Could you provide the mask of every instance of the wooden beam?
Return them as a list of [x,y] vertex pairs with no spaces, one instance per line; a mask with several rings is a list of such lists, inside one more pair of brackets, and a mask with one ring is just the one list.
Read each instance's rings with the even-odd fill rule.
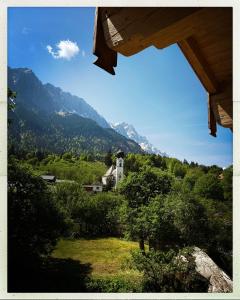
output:
[[94,41],[93,54],[97,56],[98,57],[94,64],[102,68],[108,72],[113,75],[115,75],[114,67],[118,66],[117,65],[117,54],[114,50],[110,49],[106,43],[102,25],[101,12],[101,8],[96,8],[95,17],[95,22]]
[[217,123],[226,128],[231,128],[233,125],[233,108],[232,87],[232,81],[228,81],[230,82],[221,82],[221,89],[217,94],[213,94],[209,96],[211,99],[211,104],[215,117]]
[[214,94],[218,92],[218,87],[219,85],[209,65],[200,50],[200,46],[199,48],[196,41],[193,37],[190,37],[186,39],[178,42],[178,44],[183,53],[192,67],[194,71],[202,83],[205,88],[210,94]]
[[210,134],[215,137],[216,137],[217,128],[216,123],[215,115],[214,114],[212,105],[211,100],[211,95],[208,94],[208,127],[210,130]]
[[[158,32],[167,31],[170,37],[172,33],[172,29],[169,34],[168,28],[186,18],[203,9],[198,7],[131,7],[119,8],[118,12],[116,8],[107,7],[101,9],[103,23],[102,23],[105,36],[106,42],[110,48],[126,56],[130,56],[152,45],[155,36]],[[182,31],[177,29],[178,37],[183,38]],[[192,32],[189,26],[185,26],[189,35],[189,31]],[[177,41],[174,36],[173,44]]]

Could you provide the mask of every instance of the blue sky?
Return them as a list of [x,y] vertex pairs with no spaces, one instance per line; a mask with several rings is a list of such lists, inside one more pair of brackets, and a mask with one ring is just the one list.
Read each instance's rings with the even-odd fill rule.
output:
[[[207,94],[176,44],[162,50],[151,47],[131,57],[118,56],[118,64],[115,77],[92,64],[97,58],[92,54],[93,42],[94,16],[95,8],[8,8],[8,66],[13,67],[26,67],[31,68],[43,83],[50,83],[83,98],[110,122],[126,122],[133,125],[141,135],[145,135],[154,146],[174,157],[207,165],[215,164],[225,167],[232,164],[232,132],[218,125],[217,139],[209,135],[207,115]],[[57,52],[60,41],[67,41],[73,42],[70,52],[65,52],[65,42],[63,44],[62,52]],[[51,51],[47,51],[47,46],[52,46]]]

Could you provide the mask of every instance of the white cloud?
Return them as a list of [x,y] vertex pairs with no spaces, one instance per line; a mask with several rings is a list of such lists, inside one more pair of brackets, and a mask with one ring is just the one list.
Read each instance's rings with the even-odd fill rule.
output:
[[82,51],[82,56],[85,57],[86,55],[85,51],[83,49]]
[[63,40],[56,44],[56,51],[54,51],[52,47],[49,45],[46,46],[46,48],[51,55],[56,59],[60,59],[60,58],[69,60],[78,54],[80,50],[76,42],[73,42],[69,40]]

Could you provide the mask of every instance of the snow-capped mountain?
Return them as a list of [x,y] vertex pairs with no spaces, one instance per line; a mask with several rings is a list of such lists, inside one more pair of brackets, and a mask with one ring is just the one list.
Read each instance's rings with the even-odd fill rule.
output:
[[120,123],[116,123],[114,124],[110,123],[111,127],[116,131],[122,135],[128,138],[133,140],[139,144],[143,150],[147,152],[147,153],[151,153],[158,154],[162,156],[167,156],[167,154],[163,152],[162,152],[156,148],[149,142],[145,136],[142,136],[138,134],[138,133],[133,126],[124,122]]

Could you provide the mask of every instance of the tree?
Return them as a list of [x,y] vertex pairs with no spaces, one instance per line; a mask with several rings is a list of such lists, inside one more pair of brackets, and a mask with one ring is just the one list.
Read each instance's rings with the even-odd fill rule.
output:
[[62,155],[62,159],[65,160],[71,161],[72,159],[72,154],[69,152],[67,152]]
[[136,155],[132,153],[128,154],[125,158],[124,163],[124,171],[126,175],[130,172],[138,172],[142,166],[142,165],[139,160],[138,158],[137,160],[137,155]]
[[210,234],[208,218],[204,206],[196,200],[194,196],[188,193],[178,193],[176,194],[172,193],[166,196],[161,214],[168,222],[174,226],[177,232],[177,237],[175,236],[176,242],[178,242],[180,246],[198,246],[200,247],[205,245],[208,241]]
[[159,194],[166,194],[170,192],[173,179],[167,172],[161,171],[157,173],[153,172],[150,168],[146,168],[138,172],[133,172],[128,175],[121,183],[119,189],[121,193],[125,195],[128,201],[128,205],[132,208],[136,208],[142,205],[147,205],[149,202],[149,200]]
[[217,176],[219,176],[223,171],[223,169],[222,168],[217,166],[218,165],[213,165],[209,167],[208,168],[208,174],[213,174]]
[[174,175],[177,177],[184,178],[185,175],[187,170],[186,169],[186,165],[185,165],[180,162],[176,162],[174,165],[173,170]]
[[144,251],[144,240],[148,235],[147,227],[145,226],[147,222],[146,208],[148,205],[151,199],[160,194],[166,194],[170,192],[172,183],[172,178],[170,175],[163,171],[157,174],[153,172],[150,168],[147,168],[137,173],[131,173],[121,182],[119,187],[120,191],[126,198],[126,208],[124,212],[124,219],[126,226],[126,230],[129,235],[133,237],[137,237],[139,241],[139,246],[142,251]]
[[194,193],[203,197],[212,199],[221,200],[223,199],[223,191],[220,181],[216,175],[212,174],[205,174],[207,175],[203,175],[196,181],[194,189]]
[[196,182],[198,179],[200,177],[205,174],[204,173],[200,168],[190,168],[187,172],[184,178],[183,183],[183,188],[188,191],[192,191]]
[[137,219],[133,223],[135,227],[129,225],[132,230],[140,227],[146,240],[147,238],[149,242],[149,247],[155,250],[160,250],[165,251],[172,248],[198,245],[197,246],[206,245],[209,235],[209,228],[208,219],[204,207],[197,201],[196,201],[192,195],[185,193],[181,193],[171,193],[167,195],[162,195],[150,200],[149,205],[141,207],[140,212],[138,215],[139,220]]
[[73,182],[64,182],[57,184],[54,190],[55,201],[60,209],[65,211],[69,219],[74,219],[78,218],[78,212],[82,204],[85,200],[88,201],[89,197],[87,193],[85,192],[80,184]]
[[25,264],[31,264],[31,261],[50,254],[56,244],[59,237],[68,229],[68,225],[65,221],[65,216],[63,212],[59,210],[54,201],[51,193],[48,189],[45,183],[40,177],[35,176],[28,168],[21,166],[17,161],[13,160],[9,162],[8,175],[9,184],[8,189],[8,243],[9,263],[14,269],[14,263],[18,264],[26,259]]
[[112,166],[113,162],[112,158],[112,154],[111,150],[109,150],[106,155],[104,159],[104,162],[107,167],[108,167]]
[[166,161],[165,160],[162,156],[154,154],[151,154],[150,157],[150,161],[152,166],[154,167],[161,168],[163,170],[167,169]]
[[232,188],[233,172],[233,167],[231,166],[227,168],[223,171],[223,176],[222,183],[224,195],[224,199],[228,201],[232,201],[232,196],[233,190],[232,192],[233,186]]

